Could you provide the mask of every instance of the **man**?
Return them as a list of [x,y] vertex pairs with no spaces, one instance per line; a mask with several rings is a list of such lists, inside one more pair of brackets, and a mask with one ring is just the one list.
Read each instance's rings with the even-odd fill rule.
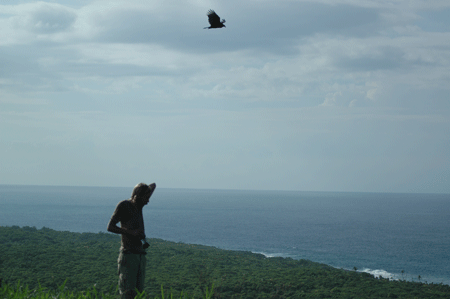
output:
[[[132,194],[130,199],[122,201],[118,204],[108,224],[107,231],[114,233],[121,234],[121,246],[118,261],[119,285],[119,291],[122,298],[134,298],[136,295],[136,289],[142,293],[144,286],[146,258],[144,249],[141,240],[145,240],[145,233],[142,209],[149,201],[149,199],[156,187],[155,183],[148,185],[141,183],[134,187]],[[121,227],[116,226],[118,222],[121,222]]]

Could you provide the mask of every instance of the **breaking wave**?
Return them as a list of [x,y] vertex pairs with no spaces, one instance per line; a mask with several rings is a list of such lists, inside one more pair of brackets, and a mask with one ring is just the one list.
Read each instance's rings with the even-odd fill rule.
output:
[[397,280],[400,278],[395,274],[391,273],[384,270],[380,270],[380,269],[373,270],[368,268],[363,268],[365,269],[359,270],[357,271],[360,272],[368,273],[378,278],[387,278],[391,280]]
[[285,258],[292,257],[293,257],[293,255],[281,253],[269,253],[257,251],[253,251],[251,252],[256,254],[260,254],[264,255],[266,258],[281,257]]

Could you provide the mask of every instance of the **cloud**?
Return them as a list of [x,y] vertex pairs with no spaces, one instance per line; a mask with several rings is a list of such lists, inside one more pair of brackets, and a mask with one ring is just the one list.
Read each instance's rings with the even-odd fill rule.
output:
[[40,34],[50,34],[67,30],[69,28],[73,25],[76,19],[76,15],[74,11],[68,8],[61,5],[55,4],[43,3],[39,3],[31,8],[27,17],[23,19],[24,23],[19,21],[19,26],[21,25],[25,27],[35,33]]
[[350,70],[361,71],[369,71],[386,70],[404,67],[408,65],[404,62],[404,54],[401,49],[390,47],[379,47],[374,49],[367,49],[357,54],[356,53],[356,57],[336,57],[336,63],[338,67],[349,68]]
[[[19,164],[21,158],[13,153],[27,153],[27,143],[32,141],[36,152],[28,155],[30,164],[42,156],[50,173],[58,173],[58,180],[65,176],[52,161],[49,149],[56,148],[61,159],[69,159],[67,152],[76,156],[70,167],[78,176],[84,165],[96,173],[92,180],[100,179],[102,167],[112,173],[116,167],[125,173],[141,172],[138,157],[145,155],[156,157],[148,169],[157,167],[168,181],[180,169],[175,179],[183,187],[205,180],[215,187],[237,186],[261,188],[276,180],[276,188],[333,190],[377,190],[378,183],[393,191],[402,172],[413,173],[417,179],[425,177],[419,173],[425,165],[439,165],[439,173],[445,173],[448,133],[441,128],[448,126],[450,109],[449,101],[450,43],[449,22],[443,17],[450,6],[447,1],[399,1],[389,2],[365,0],[282,1],[262,0],[221,2],[217,1],[85,1],[67,3],[62,1],[15,3],[0,6],[0,92],[2,145],[16,149],[2,153]],[[206,11],[211,8],[227,21],[227,29],[203,30],[208,25]],[[89,165],[83,163],[83,154],[88,157]],[[435,177],[431,166],[426,170]]]
[[295,48],[301,38],[320,33],[367,36],[374,34],[379,17],[380,10],[348,5],[327,5],[319,3],[305,2],[271,2],[267,1],[256,4],[251,2],[239,2],[239,10],[233,10],[234,5],[220,5],[215,11],[227,20],[227,28],[219,30],[202,30],[207,24],[206,12],[210,7],[198,4],[194,5],[187,2],[164,6],[151,2],[145,6],[115,4],[96,10],[90,9],[90,21],[93,27],[100,29],[95,39],[107,43],[141,43],[158,44],[171,49],[204,53],[256,49],[278,53],[296,53]]
[[2,29],[0,36],[3,38],[0,44],[20,44],[33,42],[51,35],[63,32],[69,31],[76,20],[77,16],[76,11],[66,6],[54,3],[39,2],[14,5],[0,5],[3,14],[0,18],[0,22]]

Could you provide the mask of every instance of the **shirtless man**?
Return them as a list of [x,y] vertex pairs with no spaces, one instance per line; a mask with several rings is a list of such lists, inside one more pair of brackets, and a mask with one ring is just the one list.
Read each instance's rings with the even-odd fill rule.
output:
[[[121,298],[134,298],[136,295],[136,289],[142,293],[144,286],[146,258],[144,249],[141,240],[145,239],[145,232],[142,209],[148,203],[151,196],[156,187],[155,183],[148,185],[141,183],[134,187],[131,198],[120,202],[117,206],[108,224],[107,231],[114,233],[121,234],[121,244],[118,262],[119,284],[119,290]],[[121,227],[116,226],[118,222],[121,222]]]

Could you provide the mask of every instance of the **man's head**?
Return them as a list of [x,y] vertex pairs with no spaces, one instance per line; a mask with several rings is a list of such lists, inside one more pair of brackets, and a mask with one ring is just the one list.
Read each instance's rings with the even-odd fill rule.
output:
[[149,185],[142,183],[138,183],[134,188],[132,192],[131,199],[131,201],[139,205],[139,206],[143,206],[147,204],[152,193],[156,185],[154,184]]

